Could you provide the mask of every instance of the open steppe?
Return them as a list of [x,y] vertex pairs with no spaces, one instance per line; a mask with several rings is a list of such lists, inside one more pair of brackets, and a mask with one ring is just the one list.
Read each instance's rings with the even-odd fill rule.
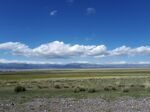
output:
[[[93,69],[89,70],[83,69],[79,70],[71,69],[69,70],[44,70],[22,71],[14,71],[0,72],[0,112],[149,112],[150,108],[150,69],[100,69],[102,70],[97,69]],[[17,89],[17,87],[21,87],[26,90]]]

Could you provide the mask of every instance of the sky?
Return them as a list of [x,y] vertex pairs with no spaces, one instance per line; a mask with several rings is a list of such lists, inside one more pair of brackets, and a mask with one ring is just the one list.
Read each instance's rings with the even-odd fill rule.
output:
[[89,63],[112,64],[137,63],[150,63],[150,0],[0,0],[0,63],[9,63],[13,62],[24,63]]

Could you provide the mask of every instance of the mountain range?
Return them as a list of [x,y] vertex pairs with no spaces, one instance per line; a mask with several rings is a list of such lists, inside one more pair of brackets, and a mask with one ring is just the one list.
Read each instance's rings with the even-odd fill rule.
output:
[[94,69],[103,68],[150,68],[150,64],[98,64],[82,63],[77,63],[61,64],[34,64],[18,63],[0,63],[0,70],[10,70],[17,69],[15,70],[28,69],[92,69],[96,68]]

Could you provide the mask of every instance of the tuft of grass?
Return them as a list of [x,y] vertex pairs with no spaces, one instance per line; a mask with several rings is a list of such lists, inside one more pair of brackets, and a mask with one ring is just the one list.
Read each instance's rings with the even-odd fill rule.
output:
[[25,92],[26,90],[26,88],[22,86],[16,86],[14,89],[14,90],[16,93]]

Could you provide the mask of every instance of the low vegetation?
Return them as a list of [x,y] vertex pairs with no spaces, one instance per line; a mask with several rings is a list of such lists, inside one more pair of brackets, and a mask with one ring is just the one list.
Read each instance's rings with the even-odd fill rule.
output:
[[123,89],[124,94],[125,93],[129,92],[129,89]]
[[87,90],[83,87],[75,87],[74,89],[74,93],[83,92],[85,92]]
[[61,86],[57,84],[57,85],[54,86],[54,88],[59,89],[61,89]]
[[[7,98],[5,99],[20,97],[26,99],[30,99],[38,97],[92,97],[104,97],[111,98],[123,96],[128,96],[139,97],[150,96],[149,91],[150,93],[150,70],[145,69],[143,70],[90,70],[60,70],[54,71],[56,70],[46,71],[35,71],[13,72],[6,72],[0,73],[0,98]],[[13,94],[15,93],[21,93],[19,94]]]
[[26,88],[22,86],[16,86],[14,89],[14,90],[16,93],[25,92],[26,90]]
[[88,89],[88,92],[91,93],[95,93],[96,91],[96,89],[92,88]]

